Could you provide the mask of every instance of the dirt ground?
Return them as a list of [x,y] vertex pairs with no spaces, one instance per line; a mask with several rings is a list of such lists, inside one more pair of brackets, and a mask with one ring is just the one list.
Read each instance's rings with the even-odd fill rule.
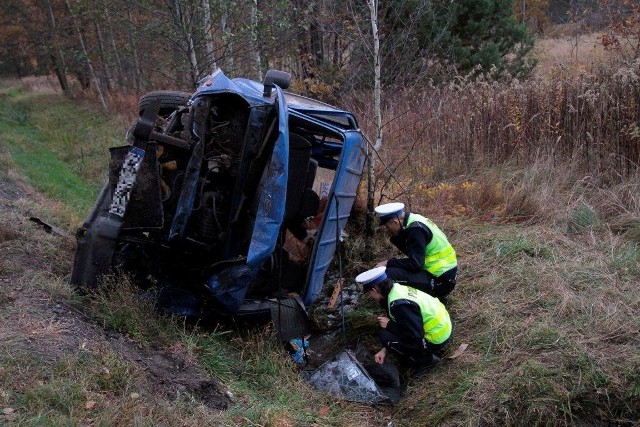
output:
[[0,175],[0,271],[0,351],[11,355],[28,354],[46,364],[52,365],[58,361],[75,357],[84,352],[95,354],[110,352],[137,367],[135,371],[143,373],[140,379],[141,390],[157,398],[171,400],[186,393],[199,402],[215,410],[226,409],[232,403],[222,385],[191,361],[185,349],[178,345],[166,349],[144,350],[126,336],[104,329],[80,309],[69,304],[37,285],[41,278],[61,280],[70,270],[75,244],[73,235],[62,236],[47,232],[43,226],[28,219],[33,216],[43,215],[42,221],[50,221],[45,214],[53,211],[53,204],[20,180]]

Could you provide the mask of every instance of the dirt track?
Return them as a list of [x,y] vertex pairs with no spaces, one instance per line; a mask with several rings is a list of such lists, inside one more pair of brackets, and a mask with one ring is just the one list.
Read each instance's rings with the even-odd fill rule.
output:
[[107,353],[113,354],[133,367],[132,371],[141,392],[154,399],[175,400],[177,396],[187,395],[214,410],[226,409],[232,402],[225,396],[224,388],[190,359],[186,351],[180,344],[164,349],[143,349],[131,339],[115,332],[102,329],[81,306],[77,307],[44,286],[43,282],[57,282],[63,290],[65,285],[62,279],[70,269],[75,244],[73,236],[60,236],[47,233],[42,226],[30,221],[28,217],[46,214],[52,204],[25,184],[0,175],[0,300],[0,351],[19,364],[21,355],[26,355],[49,367],[62,360],[73,360],[83,355],[95,356]]

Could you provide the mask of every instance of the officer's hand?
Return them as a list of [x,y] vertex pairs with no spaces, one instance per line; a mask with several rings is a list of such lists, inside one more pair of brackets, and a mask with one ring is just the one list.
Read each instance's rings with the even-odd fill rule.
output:
[[386,267],[387,263],[387,260],[383,260],[385,261],[382,261],[378,263],[377,263],[375,267],[379,267],[384,266]]
[[382,348],[378,353],[376,353],[374,357],[377,364],[383,364],[386,358],[387,349],[386,348]]
[[377,319],[379,323],[380,326],[385,330],[389,321],[389,318],[385,316],[378,316]]

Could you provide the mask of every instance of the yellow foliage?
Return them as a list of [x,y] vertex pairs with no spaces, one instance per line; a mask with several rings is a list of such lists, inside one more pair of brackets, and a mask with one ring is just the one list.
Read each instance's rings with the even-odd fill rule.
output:
[[502,184],[494,182],[479,182],[468,180],[458,183],[447,183],[443,182],[425,189],[426,184],[418,184],[415,189],[419,200],[424,200],[424,204],[432,211],[436,206],[444,210],[443,214],[456,217],[480,215],[481,216],[495,216],[502,210],[504,210],[504,198]]

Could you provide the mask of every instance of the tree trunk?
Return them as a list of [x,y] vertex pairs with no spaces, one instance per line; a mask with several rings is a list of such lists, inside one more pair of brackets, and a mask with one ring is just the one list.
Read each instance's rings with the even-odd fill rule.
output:
[[221,17],[221,27],[223,35],[223,42],[225,46],[224,61],[225,70],[228,75],[232,75],[234,71],[234,45],[232,37],[231,30],[229,24],[229,5],[226,5]]
[[60,63],[64,64],[64,61],[59,58],[55,53],[51,53],[50,57],[52,66],[61,87],[65,96],[70,99],[73,98],[73,93],[69,85],[66,75],[65,66],[60,64]]
[[100,58],[104,72],[103,80],[106,88],[110,92],[112,88],[111,82],[112,78],[111,76],[110,67],[105,54],[104,42],[101,29],[97,21],[94,20],[94,24],[98,41],[98,46]]
[[174,4],[176,17],[176,22],[184,38],[187,50],[187,54],[190,64],[190,68],[191,82],[194,87],[198,83],[200,73],[192,34],[193,26],[191,23],[187,24],[184,18],[182,9],[179,0],[174,0]]
[[221,27],[223,35],[223,41],[225,48],[224,59],[225,71],[231,75],[233,74],[234,68],[234,45],[232,37],[231,30],[229,24],[229,8],[227,4],[221,18]]
[[[127,6],[128,25],[127,25],[129,44],[133,55],[134,63],[134,77],[133,79],[136,91],[140,91],[142,87],[142,72],[140,63],[137,51],[137,47],[134,36],[133,31],[133,22],[130,8]],[[129,3],[126,4],[129,5]]]
[[104,13],[107,25],[107,33],[110,45],[116,62],[115,65],[115,78],[118,86],[123,86],[124,84],[123,68],[118,49],[115,42],[115,38],[113,32],[111,18],[109,10],[106,2],[107,1],[103,2]]
[[260,82],[263,80],[261,64],[261,55],[259,47],[258,38],[258,0],[252,0],[251,9],[251,46],[253,62],[257,78]]
[[374,68],[374,111],[376,123],[376,136],[373,150],[368,151],[368,187],[367,206],[368,210],[367,215],[366,227],[368,235],[373,235],[374,231],[373,210],[373,202],[375,195],[375,161],[374,154],[382,147],[382,123],[381,100],[381,72],[380,49],[380,42],[378,30],[378,0],[368,0],[368,4],[370,11],[370,15],[372,31]]
[[209,0],[202,0],[202,3],[204,22],[203,21],[205,33],[206,55],[205,62],[204,66],[211,71],[215,71],[217,67],[215,55],[215,50],[213,41],[212,28],[211,13]]
[[70,99],[73,98],[73,93],[68,81],[66,74],[66,65],[64,59],[63,52],[57,47],[57,26],[54,14],[50,0],[46,0],[47,8],[49,16],[49,23],[52,35],[52,40],[49,41],[52,43],[50,57],[54,71],[65,96]]
[[94,82],[99,99],[105,111],[109,111],[107,106],[100,87],[100,84],[96,76],[88,54],[82,33],[77,21],[77,19],[70,5],[69,0],[65,0],[65,3],[73,20],[74,26],[77,33],[82,50],[91,78]]
[[189,56],[191,67],[192,83],[194,87],[196,86],[200,76],[199,68],[192,36],[191,32],[188,32],[186,35],[188,43]]

